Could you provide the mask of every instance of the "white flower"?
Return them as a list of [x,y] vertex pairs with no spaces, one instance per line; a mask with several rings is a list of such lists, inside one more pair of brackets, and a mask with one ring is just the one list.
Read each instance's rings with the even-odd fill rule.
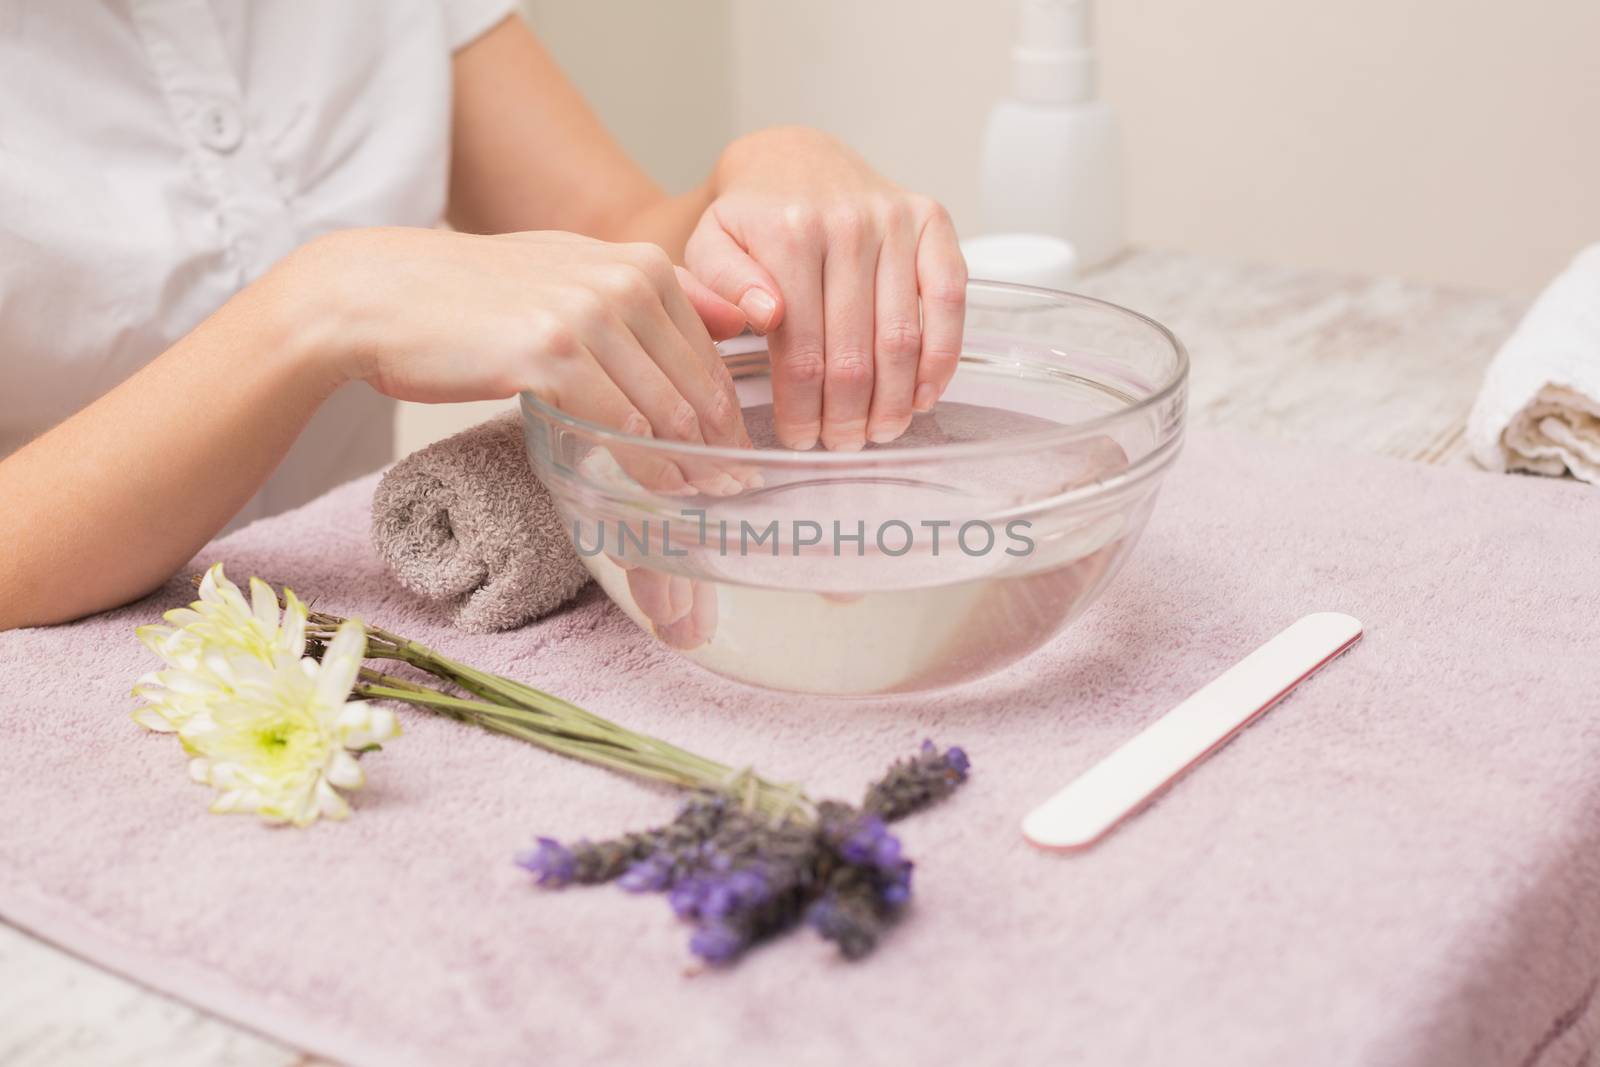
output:
[[211,807],[214,812],[256,812],[268,821],[308,825],[321,816],[343,819],[350,809],[338,790],[359,788],[365,779],[355,753],[399,735],[398,723],[389,709],[349,699],[365,650],[365,632],[357,620],[346,620],[327,647],[320,664],[310,658],[272,673],[269,685],[213,707],[207,715],[190,720],[179,733],[194,755],[190,765],[191,776],[221,791]]
[[365,780],[356,754],[400,734],[392,711],[349,699],[366,653],[365,629],[357,619],[342,623],[319,660],[305,656],[307,610],[286,588],[281,619],[276,596],[268,584],[252,578],[250,602],[223,574],[220,564],[208,572],[193,606],[166,614],[170,626],[140,627],[139,636],[168,666],[141,679],[133,692],[148,701],[133,716],[150,729],[176,733],[191,754],[190,776],[220,791],[211,808],[216,812],[255,812],[268,821],[308,825],[319,817],[344,818],[350,809],[338,790],[358,788]]
[[135,631],[143,643],[166,663],[168,669],[147,674],[137,681],[132,694],[148,702],[134,711],[135,720],[150,729],[163,732],[179,731],[193,717],[206,714],[214,706],[259,690],[285,662],[297,663],[305,656],[307,610],[290,589],[284,589],[285,606],[280,620],[277,596],[267,583],[252,577],[250,601],[225,575],[220,563],[207,570],[199,589],[200,598],[187,608],[171,610],[164,617],[170,626],[149,625]]

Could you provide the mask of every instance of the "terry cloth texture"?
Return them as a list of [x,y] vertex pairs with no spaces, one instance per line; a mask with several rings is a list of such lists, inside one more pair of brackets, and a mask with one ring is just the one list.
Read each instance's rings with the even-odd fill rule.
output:
[[1528,471],[1548,475],[1570,474],[1586,482],[1600,484],[1600,244],[1580,252],[1564,272],[1547,286],[1490,364],[1466,430],[1475,458],[1490,470]]
[[383,475],[372,498],[371,542],[398,582],[413,593],[452,604],[454,625],[469,633],[488,633],[516,628],[565,604],[589,581],[589,575],[569,541],[548,491],[532,474],[525,450],[519,413],[513,411],[428,446],[398,462]]
[[[195,562],[287,583],[328,611],[359,614],[475,665],[504,671],[690,749],[847,799],[924,737],[970,750],[974,778],[948,802],[898,825],[918,872],[912,911],[872,958],[850,965],[806,930],[758,951],[728,972],[689,973],[686,933],[660,898],[610,888],[538,890],[511,860],[537,834],[599,837],[664,821],[677,806],[672,794],[407,708],[404,736],[370,757],[353,819],[295,832],[205,813],[209,792],[189,781],[179,744],[130,722],[128,687],[152,663],[132,629],[192,596],[183,578],[136,605],[73,625],[0,634],[7,679],[1,723],[0,915],[93,960],[293,1044],[353,1064],[879,1064],[1556,1065],[1582,1062],[1600,1034],[1600,674],[1595,607],[1600,603],[1600,496],[1576,482],[1500,478],[1195,433],[1128,568],[1072,630],[1002,675],[931,698],[836,702],[766,693],[718,680],[659,647],[595,591],[516,634],[461,635],[447,610],[396,588],[367,543],[370,478],[212,545]],[[1346,611],[1365,621],[1367,637],[1100,845],[1080,854],[1041,854],[1020,838],[1022,814],[1297,617],[1316,610]]]

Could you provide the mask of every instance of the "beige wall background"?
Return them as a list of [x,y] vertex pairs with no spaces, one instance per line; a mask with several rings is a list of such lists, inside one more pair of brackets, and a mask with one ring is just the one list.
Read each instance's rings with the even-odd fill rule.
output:
[[[1600,230],[1600,0],[1343,0],[1335,4],[1304,0],[1099,0],[1094,4],[1102,89],[1122,119],[1129,238],[1138,244],[1498,290],[1532,291]],[[987,110],[1008,86],[1014,5],[996,0],[524,0],[527,18],[622,141],[665,185],[680,190],[702,177],[722,143],[738,132],[786,121],[820,126],[842,136],[891,177],[941,198],[966,233],[977,229],[976,155]],[[482,417],[475,408],[403,414],[403,448]]]
[[[1584,243],[1600,240],[1600,3],[1595,0],[1343,0],[1331,4],[1304,0],[1099,0],[1093,5],[1103,92],[1123,122],[1129,235],[1137,243],[1497,289],[1537,286]],[[941,196],[960,222],[976,225],[976,154],[987,109],[1007,89],[1014,6],[1005,0],[811,0],[805,3],[734,0],[735,122],[741,130],[787,119],[815,124],[842,134],[889,174]]]

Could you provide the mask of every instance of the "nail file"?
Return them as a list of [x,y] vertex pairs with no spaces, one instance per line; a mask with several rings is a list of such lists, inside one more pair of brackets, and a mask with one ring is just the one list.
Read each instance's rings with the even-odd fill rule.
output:
[[1157,720],[1025,817],[1022,826],[1027,841],[1042,848],[1072,850],[1092,845],[1286,695],[1289,691],[1354,644],[1363,633],[1360,621],[1340,613],[1315,613],[1301,618]]

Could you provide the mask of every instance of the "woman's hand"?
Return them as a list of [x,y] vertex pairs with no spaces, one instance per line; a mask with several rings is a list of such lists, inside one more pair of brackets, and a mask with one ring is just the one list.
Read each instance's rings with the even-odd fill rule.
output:
[[[128,601],[165,580],[203,545],[263,483],[320,404],[344,383],[362,378],[394,398],[435,402],[509,397],[524,389],[577,416],[642,435],[727,445],[749,444],[730,380],[710,340],[743,328],[743,314],[674,268],[660,248],[609,244],[558,232],[482,237],[424,229],[373,229],[334,233],[305,245],[237,294],[171,348],[109,393],[0,463],[0,545],[0,628],[56,622]],[[661,491],[738,492],[740,470],[668,463],[618,449],[617,461],[642,484]]]
[[777,128],[734,141],[721,158],[712,183],[716,196],[687,243],[685,264],[718,295],[741,308],[757,332],[771,333],[775,426],[781,444],[807,450],[819,440],[829,449],[850,450],[899,437],[915,412],[930,409],[953,377],[959,357],[965,306],[966,268],[950,218],[941,206],[927,198],[907,193],[876,174],[850,150],[818,131]]
[[[561,232],[476,236],[436,230],[382,229],[345,231],[322,238],[296,253],[280,267],[300,292],[312,294],[342,378],[365,380],[385,394],[404,400],[439,402],[508,397],[524,390],[573,415],[636,435],[736,447],[750,445],[731,379],[711,341],[743,329],[744,314],[672,265],[665,252],[650,244],[611,244]],[[706,492],[733,492],[740,488],[709,467],[703,472],[681,469],[684,478]],[[677,468],[648,471],[651,487],[668,491],[684,487]]]
[[524,23],[510,18],[456,54],[450,219],[460,229],[489,232],[559,228],[613,240],[649,240],[668,250],[722,298],[741,307],[757,332],[771,332],[777,433],[781,443],[794,448],[861,448],[866,440],[887,441],[902,433],[915,410],[930,409],[955,372],[962,333],[966,272],[952,224],[939,204],[896,188],[835,139],[816,131],[788,127],[750,134],[727,147],[708,181],[682,196],[670,197],[620,150]]

